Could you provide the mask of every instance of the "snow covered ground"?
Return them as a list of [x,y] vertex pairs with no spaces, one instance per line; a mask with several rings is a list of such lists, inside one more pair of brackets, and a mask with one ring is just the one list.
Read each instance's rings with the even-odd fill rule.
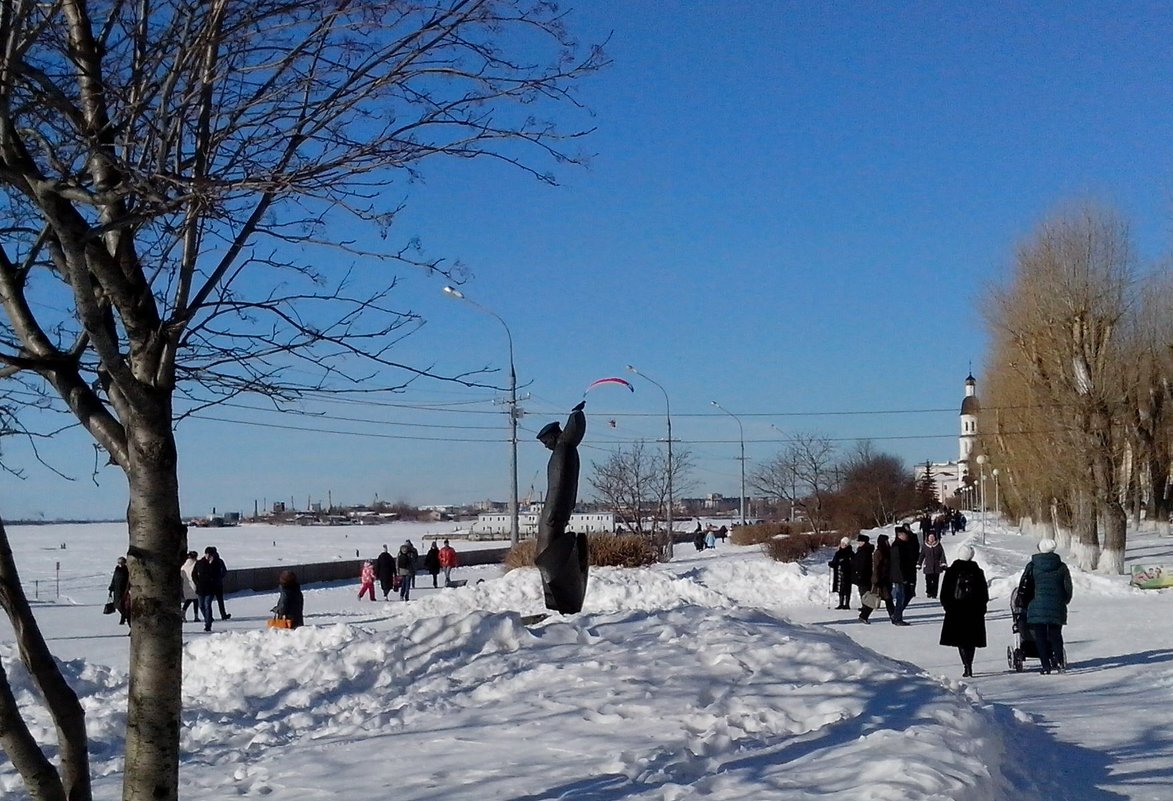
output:
[[[976,530],[944,540],[949,556],[969,541],[992,583],[988,649],[978,652],[975,678],[963,681],[957,651],[936,645],[942,615],[936,603],[917,597],[906,614],[910,627],[857,623],[854,613],[828,609],[826,553],[798,566],[773,563],[755,549],[726,545],[701,553],[682,546],[673,562],[646,570],[594,569],[583,613],[525,626],[520,617],[544,611],[539,581],[532,569],[503,574],[498,567],[460,568],[464,588],[434,590],[424,575],[410,603],[357,601],[357,583],[306,587],[307,627],[293,632],[263,629],[274,594],[241,594],[227,600],[233,618],[206,635],[198,624],[186,623],[182,792],[186,800],[273,794],[283,798],[508,799],[784,799],[1088,801],[1173,799],[1173,651],[1169,640],[1172,593],[1131,590],[1126,579],[1074,572],[1075,594],[1066,635],[1071,670],[1062,676],[1009,672],[1004,652],[1012,640],[1007,600],[1034,542],[990,521],[984,547]],[[97,798],[119,798],[128,639],[116,619],[99,614],[113,562],[126,543],[119,526],[13,527],[9,532],[26,585],[36,581],[39,619],[86,706]],[[422,529],[399,524],[376,530],[242,528],[192,532],[192,548],[215,543],[231,567],[331,559],[370,556],[409,537],[419,546]],[[1173,539],[1143,532],[1130,534],[1130,560],[1173,565]],[[0,655],[22,703],[36,706],[5,621],[0,626]],[[6,760],[0,763],[0,798],[25,799],[19,779]],[[34,728],[41,742],[53,742],[49,719],[38,712]]]

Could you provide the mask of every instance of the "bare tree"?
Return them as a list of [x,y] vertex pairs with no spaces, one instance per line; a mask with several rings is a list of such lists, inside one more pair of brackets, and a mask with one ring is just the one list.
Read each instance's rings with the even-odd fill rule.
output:
[[[1126,532],[1119,473],[1125,448],[1118,424],[1123,409],[1120,328],[1127,312],[1127,293],[1134,276],[1135,262],[1126,225],[1112,213],[1089,207],[1065,212],[1044,223],[1018,251],[1011,283],[996,293],[989,320],[1013,349],[1007,356],[1045,407],[1051,407],[1050,422],[1075,460],[1066,465],[1069,491],[1065,493],[1076,534],[1075,557],[1082,567],[1122,573]],[[1104,525],[1103,548],[1098,535],[1098,522]]]
[[806,515],[815,533],[820,533],[827,527],[829,520],[828,500],[836,487],[836,446],[830,439],[822,435],[805,433],[796,435],[787,446],[768,461],[752,468],[746,476],[752,487],[769,497],[787,500]]
[[357,222],[386,237],[399,203],[384,199],[390,181],[416,176],[420,163],[432,156],[489,157],[553,183],[543,165],[579,161],[572,148],[583,127],[567,130],[546,118],[576,107],[574,84],[604,63],[594,47],[580,57],[557,8],[540,0],[173,0],[162,7],[118,0],[6,0],[0,11],[0,192],[6,220],[0,255],[0,361],[4,375],[35,376],[44,382],[126,476],[133,613],[124,788],[125,800],[177,798],[182,669],[179,571],[187,535],[180,516],[174,424],[183,413],[243,392],[265,393],[281,408],[306,388],[335,389],[363,381],[363,389],[397,387],[431,371],[395,361],[391,350],[419,321],[390,302],[395,264],[449,270],[413,248],[378,250],[336,238],[340,221]]
[[1123,390],[1125,397],[1125,417],[1130,449],[1130,464],[1136,502],[1136,517],[1143,502],[1150,520],[1167,521],[1170,511],[1168,489],[1173,458],[1173,273],[1167,268],[1147,280],[1140,288],[1136,312],[1129,320],[1125,333]]
[[[666,518],[668,506],[668,466],[666,452],[662,449],[649,447],[645,441],[638,440],[625,450],[621,445],[601,463],[592,462],[592,473],[588,481],[595,490],[597,498],[614,509],[617,520],[624,528],[639,534],[652,534]],[[692,468],[692,455],[687,449],[674,449],[671,464],[674,493],[686,493],[690,484],[689,474]]]
[[920,501],[916,484],[908,469],[898,457],[876,451],[869,440],[857,443],[854,450],[840,465],[841,480],[834,502],[836,520],[842,519],[855,527],[878,527],[888,525],[918,508]]

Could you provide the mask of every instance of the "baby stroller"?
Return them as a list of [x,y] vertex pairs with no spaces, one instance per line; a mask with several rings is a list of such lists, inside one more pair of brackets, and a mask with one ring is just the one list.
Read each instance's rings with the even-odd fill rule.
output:
[[[1016,587],[1011,593],[1012,632],[1016,635],[1014,645],[1007,647],[1007,658],[1009,667],[1016,672],[1023,672],[1025,659],[1040,659],[1039,654],[1029,626],[1026,620],[1026,610],[1025,605],[1019,603],[1019,591]],[[1065,649],[1060,656],[1060,664],[1065,670],[1067,663]]]

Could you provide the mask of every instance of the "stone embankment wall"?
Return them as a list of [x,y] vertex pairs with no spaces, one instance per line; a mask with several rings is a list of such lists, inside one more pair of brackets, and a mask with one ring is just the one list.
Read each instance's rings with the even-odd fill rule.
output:
[[[228,570],[224,583],[224,592],[229,593],[245,591],[267,592],[276,590],[278,577],[283,570],[294,570],[302,587],[312,584],[350,580],[358,584],[363,558],[319,563],[293,564]],[[457,552],[460,567],[501,563],[509,547]],[[417,563],[417,572],[425,573],[422,554]]]

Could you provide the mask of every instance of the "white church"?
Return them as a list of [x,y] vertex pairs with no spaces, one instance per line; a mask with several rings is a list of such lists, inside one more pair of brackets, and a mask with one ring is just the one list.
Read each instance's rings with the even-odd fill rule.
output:
[[[976,392],[976,380],[970,373],[965,380],[965,392],[960,411],[959,457],[957,461],[929,463],[936,490],[936,498],[941,501],[964,495],[967,485],[975,485],[978,477],[977,450],[978,415],[980,408]],[[926,463],[917,464],[914,472],[918,482],[925,476]],[[972,475],[972,481],[966,481]],[[972,508],[972,503],[966,504]]]

